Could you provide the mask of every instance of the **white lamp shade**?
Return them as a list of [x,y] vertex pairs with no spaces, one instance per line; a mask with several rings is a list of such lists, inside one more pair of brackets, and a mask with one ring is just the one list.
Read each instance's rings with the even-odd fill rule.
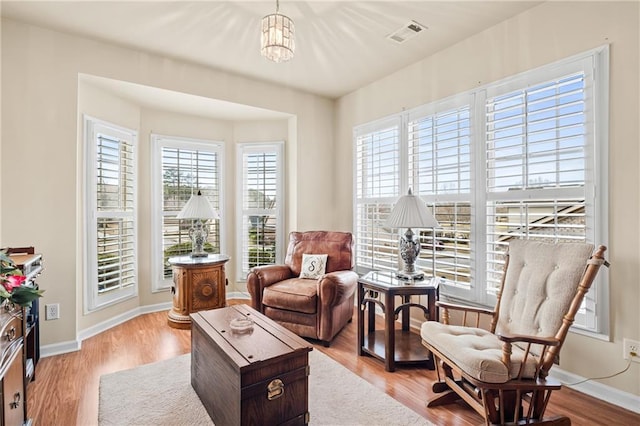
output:
[[385,224],[385,228],[432,228],[439,227],[439,224],[427,207],[425,203],[417,196],[413,195],[409,189],[409,193],[399,198],[394,207]]
[[176,217],[178,219],[218,219],[219,216],[215,209],[211,206],[209,200],[198,191],[198,193],[191,196],[191,197]]

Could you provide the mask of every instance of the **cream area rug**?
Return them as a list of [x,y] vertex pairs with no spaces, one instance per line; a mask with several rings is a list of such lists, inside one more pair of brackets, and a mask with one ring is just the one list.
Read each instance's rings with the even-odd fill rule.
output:
[[[100,378],[99,399],[99,422],[100,426],[123,425],[160,425],[175,426],[214,425],[190,383],[190,353],[176,358],[105,375]],[[312,350],[309,355],[310,373],[309,380],[309,409],[311,425],[430,425],[428,421],[350,371],[343,366],[317,350]]]

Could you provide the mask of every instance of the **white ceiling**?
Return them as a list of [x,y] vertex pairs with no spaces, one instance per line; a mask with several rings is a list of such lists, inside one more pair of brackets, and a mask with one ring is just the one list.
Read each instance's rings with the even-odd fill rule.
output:
[[[280,12],[294,19],[296,33],[296,52],[291,62],[276,64],[267,60],[259,54],[259,26],[262,16],[275,12],[275,0],[247,1],[147,1],[128,2],[110,1],[2,1],[2,16],[66,32],[73,33],[204,65],[334,98],[339,97],[443,49],[542,2],[539,1],[321,1],[280,1]],[[396,44],[385,37],[412,20],[429,28],[404,44]]]

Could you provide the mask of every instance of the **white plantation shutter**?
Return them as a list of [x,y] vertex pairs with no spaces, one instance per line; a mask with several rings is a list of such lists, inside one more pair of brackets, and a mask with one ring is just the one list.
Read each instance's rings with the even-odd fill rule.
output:
[[98,210],[102,212],[111,211],[132,211],[134,206],[134,172],[133,143],[127,140],[121,140],[105,134],[97,133],[96,144],[96,160],[97,180],[96,197]]
[[[220,216],[224,215],[222,201],[222,186],[224,146],[223,142],[157,135],[151,135],[152,154],[152,230],[152,290],[158,291],[170,288],[173,282],[171,265],[167,262],[170,257],[188,255],[192,250],[192,243],[188,234],[193,222],[191,219],[180,220],[175,217],[191,197],[200,190]],[[209,233],[204,246],[205,251],[212,253],[222,253],[224,245],[224,240],[220,226],[221,219],[211,219],[203,222]]]
[[408,125],[408,136],[409,156],[408,167],[411,185],[416,193],[423,195],[462,194],[469,194],[471,187],[471,131],[470,108],[468,104],[461,107],[411,119]]
[[585,181],[585,151],[588,121],[587,122],[585,79],[584,73],[579,73],[531,87],[488,99],[486,104],[487,180],[488,191],[493,193],[498,192],[544,188],[583,188]]
[[283,143],[272,143],[268,144],[238,144],[238,181],[241,186],[241,194],[239,198],[239,249],[238,258],[242,260],[239,264],[239,276],[245,278],[251,268],[255,266],[273,264],[283,261],[283,175],[282,171],[283,151]]
[[[595,194],[596,165],[594,93],[593,59],[572,62],[556,70],[554,78],[523,81],[520,88],[511,91],[512,86],[489,89],[485,105],[486,145],[487,291],[494,296],[499,284],[509,241],[515,238],[533,239],[554,242],[586,242],[599,243],[595,225],[597,212],[589,194]],[[596,307],[599,298],[604,300],[602,276],[588,294],[576,318],[576,326],[597,330],[606,324],[606,319],[600,318],[602,324],[598,325]]]
[[[220,211],[220,182],[218,152],[214,151],[216,146],[198,149],[163,147],[161,152],[162,158],[163,194],[163,220],[162,229],[163,239],[162,248],[167,257],[189,254],[192,250],[189,230],[192,224],[192,220],[180,220],[175,217],[191,197],[199,190],[205,196],[216,211]],[[205,251],[212,253],[220,253],[220,242],[219,219],[211,219],[203,222],[209,233],[205,246]],[[171,268],[166,261],[164,267],[164,277],[171,278]]]
[[593,241],[593,235],[587,235],[586,195],[587,187],[586,175],[593,172],[586,161],[588,151],[592,145],[588,131],[591,121],[589,92],[586,87],[585,72],[581,71],[488,98],[486,102],[486,139],[487,213],[488,291],[494,293],[500,281],[499,273],[504,263],[504,254],[510,240],[516,238],[534,239],[552,241]]
[[[416,263],[420,268],[426,271],[429,276],[434,275],[444,280],[447,285],[454,287],[460,292],[468,292],[471,287],[471,273],[472,265],[471,250],[472,202],[468,200],[447,202],[443,201],[427,203],[428,207],[437,219],[439,226],[435,231],[436,237],[435,253],[432,245],[432,230],[424,229],[420,231],[421,251]],[[435,254],[435,274],[433,270],[433,258]]]
[[560,199],[502,199],[487,202],[487,290],[494,295],[500,283],[505,259],[504,255],[507,249],[509,241],[513,239],[533,239],[552,242],[584,242],[591,239],[587,237],[585,202],[584,198],[568,198],[564,197]]
[[384,121],[371,128],[362,127],[355,130],[355,168],[356,172],[355,229],[356,264],[358,272],[376,269],[381,270],[396,270],[398,265],[398,236],[395,230],[384,229],[383,225],[400,193],[400,119]]
[[86,248],[87,258],[85,270],[87,275],[86,310],[92,310],[137,294],[137,276],[136,169],[135,132],[87,118],[85,120],[87,155],[87,196],[86,209],[87,237]]
[[97,245],[98,291],[101,293],[124,287],[135,285],[134,216],[134,169],[133,144],[123,140],[119,140],[104,134],[97,134],[97,162],[96,167],[98,176],[96,193],[97,211],[97,228],[98,234]]
[[97,222],[98,236],[97,245],[98,255],[97,264],[98,292],[100,293],[135,285],[135,253],[134,224],[132,218],[98,217]]
[[471,112],[468,96],[462,96],[450,101],[434,105],[433,111],[418,110],[409,114],[408,131],[408,154],[409,185],[427,204],[441,226],[435,231],[436,246],[433,246],[433,230],[427,229],[420,230],[421,251],[415,265],[432,275],[446,279],[448,284],[468,290],[471,282],[471,250],[470,246],[472,193],[471,186],[472,159],[471,154]]
[[[186,255],[192,252],[192,244],[189,233],[193,220],[180,220],[175,217],[191,197],[199,191],[208,199],[214,209],[221,214],[221,182],[222,176],[221,157],[224,149],[221,142],[198,140],[157,135],[152,135],[152,143],[154,155],[158,162],[154,169],[154,181],[160,181],[162,186],[156,186],[154,193],[154,205],[158,204],[160,215],[154,222],[154,251],[153,267],[155,279],[153,284],[155,290],[170,288],[172,281],[172,269],[168,261],[170,257]],[[209,233],[204,246],[205,251],[211,253],[220,253],[222,244],[220,225],[220,219],[211,219],[203,222]],[[159,232],[160,238],[155,235]]]

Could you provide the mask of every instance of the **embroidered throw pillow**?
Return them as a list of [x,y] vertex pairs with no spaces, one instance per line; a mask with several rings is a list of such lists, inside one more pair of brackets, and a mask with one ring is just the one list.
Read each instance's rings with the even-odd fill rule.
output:
[[327,260],[328,254],[303,254],[302,264],[301,269],[300,278],[316,279],[324,275],[326,267]]

